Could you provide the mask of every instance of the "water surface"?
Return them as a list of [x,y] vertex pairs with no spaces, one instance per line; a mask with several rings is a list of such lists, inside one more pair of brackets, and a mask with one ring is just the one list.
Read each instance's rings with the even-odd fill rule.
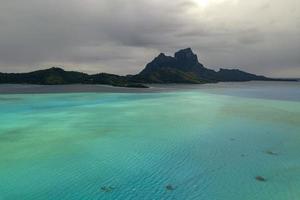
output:
[[[0,96],[0,200],[16,200],[20,199],[33,200],[57,199],[76,200],[92,199],[115,200],[167,199],[190,200],[232,200],[249,199],[296,200],[300,199],[300,110],[299,83],[280,84],[260,83],[233,83],[201,86],[187,86],[178,90],[175,89],[151,93],[74,93],[48,94],[4,94]],[[266,182],[256,181],[255,176],[266,177]],[[102,191],[101,187],[110,188],[108,192]],[[167,190],[166,185],[171,185],[174,190]]]

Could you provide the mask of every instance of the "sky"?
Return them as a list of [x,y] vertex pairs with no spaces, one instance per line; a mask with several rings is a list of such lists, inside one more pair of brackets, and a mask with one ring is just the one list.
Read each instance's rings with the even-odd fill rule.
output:
[[24,72],[56,66],[61,66],[65,69],[93,73],[106,72],[118,74],[136,74],[149,62],[161,52],[171,55],[178,50],[189,47],[198,55],[199,61],[209,68],[215,69],[224,68],[238,68],[253,73],[265,75],[272,77],[300,77],[300,0],[153,0],[25,0],[0,0],[0,72]]

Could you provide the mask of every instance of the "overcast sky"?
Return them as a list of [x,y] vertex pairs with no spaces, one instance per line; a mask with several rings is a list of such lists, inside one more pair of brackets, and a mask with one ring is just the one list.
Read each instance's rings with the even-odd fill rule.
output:
[[0,72],[24,72],[54,66],[63,66],[67,70],[77,70],[89,73],[106,72],[121,74],[131,74],[139,72],[145,65],[161,52],[171,55],[180,48],[190,47],[197,53],[200,61],[206,66],[213,69],[224,68],[238,68],[251,72],[276,77],[300,77],[300,0],[294,0],[135,0],[0,0]]

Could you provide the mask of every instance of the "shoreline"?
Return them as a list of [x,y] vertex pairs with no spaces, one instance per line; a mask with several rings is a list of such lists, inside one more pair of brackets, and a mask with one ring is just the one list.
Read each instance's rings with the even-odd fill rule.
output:
[[146,93],[167,92],[180,90],[207,89],[220,89],[230,87],[237,88],[235,89],[241,88],[250,89],[257,86],[259,84],[264,83],[264,86],[268,87],[270,86],[281,85],[281,86],[293,84],[296,86],[300,85],[300,82],[270,81],[250,81],[248,82],[221,82],[217,83],[195,84],[148,84],[149,88],[140,88],[120,87],[108,85],[96,84],[78,84],[56,85],[45,85],[23,84],[0,84],[0,95],[11,94],[31,94],[64,93],[92,93],[90,92],[99,93]]
[[0,84],[0,95],[3,94],[36,94],[59,93],[88,93],[92,92],[107,93],[141,93],[152,92],[151,88],[140,88],[120,87],[107,85],[103,85],[99,84],[100,85],[80,84],[57,85],[44,85],[24,84]]

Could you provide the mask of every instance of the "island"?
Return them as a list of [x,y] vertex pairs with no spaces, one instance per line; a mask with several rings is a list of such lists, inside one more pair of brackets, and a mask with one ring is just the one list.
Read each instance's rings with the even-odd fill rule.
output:
[[146,84],[159,83],[159,84],[172,83],[200,84],[209,83],[226,82],[259,81],[297,81],[293,79],[278,79],[270,78],[245,72],[238,69],[221,69],[217,71],[205,67],[199,61],[197,56],[190,47],[179,51],[174,54],[174,57],[165,55],[166,54],[161,53],[149,63],[146,66],[141,72],[135,75],[129,75],[123,76],[106,73],[91,74],[73,71],[65,71],[64,69],[57,67],[25,73],[0,73],[0,84],[27,84],[50,85],[75,84],[102,84],[122,87],[143,88],[147,88]]

